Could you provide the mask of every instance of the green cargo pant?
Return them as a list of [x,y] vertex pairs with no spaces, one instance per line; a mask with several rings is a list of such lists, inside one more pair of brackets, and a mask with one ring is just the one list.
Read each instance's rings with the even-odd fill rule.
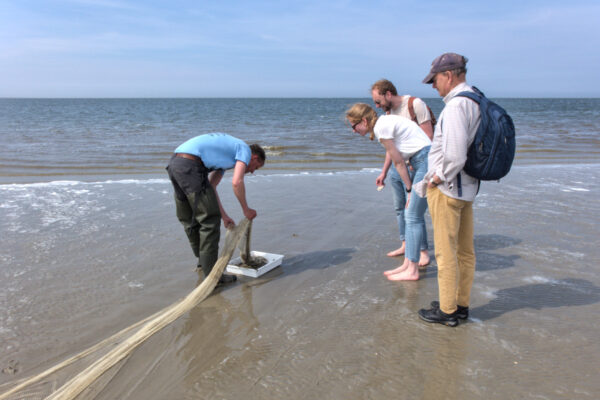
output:
[[208,181],[207,171],[202,163],[184,158],[172,157],[167,168],[174,190],[177,217],[183,226],[194,254],[198,259],[198,267],[201,267],[206,276],[210,273],[218,257],[218,247],[220,236],[221,215],[215,190]]
[[198,258],[198,267],[201,267],[206,277],[210,273],[218,258],[218,248],[220,236],[220,231],[221,217],[215,192],[213,188],[209,185],[203,193],[195,193],[187,194],[185,200],[181,200],[175,195],[176,209],[176,213],[177,217],[183,226],[195,256]]

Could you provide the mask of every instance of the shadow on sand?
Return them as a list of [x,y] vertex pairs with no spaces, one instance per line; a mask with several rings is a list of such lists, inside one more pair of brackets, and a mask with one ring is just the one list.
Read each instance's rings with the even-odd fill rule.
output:
[[[490,251],[513,246],[521,243],[520,239],[510,237],[496,234],[488,234],[486,235],[476,235],[474,239],[474,243],[476,255],[476,271],[484,272],[514,267],[515,263],[521,256],[516,255],[502,255],[489,252]],[[421,270],[421,279],[425,279],[433,277],[437,277],[437,263],[435,258],[435,254],[430,254],[431,260],[430,266],[425,270]]]
[[497,297],[485,305],[471,309],[471,315],[476,318],[484,321],[498,317],[508,312],[528,308],[538,310],[546,308],[554,308],[568,306],[579,306],[593,304],[600,301],[600,288],[587,280],[568,278],[546,283],[532,284],[499,290],[495,294]]
[[323,269],[350,261],[355,250],[352,248],[342,248],[324,251],[317,251],[289,256],[284,258],[281,267],[276,268],[268,272],[264,275],[245,283],[249,286],[258,286],[277,278],[285,273],[287,275],[297,274],[310,269]]
[[477,260],[476,263],[476,271],[490,271],[504,269],[514,267],[516,260],[521,257],[517,255],[502,255],[488,252],[490,251],[513,246],[521,243],[520,239],[510,237],[496,234],[489,234],[485,235],[475,235],[474,242]]

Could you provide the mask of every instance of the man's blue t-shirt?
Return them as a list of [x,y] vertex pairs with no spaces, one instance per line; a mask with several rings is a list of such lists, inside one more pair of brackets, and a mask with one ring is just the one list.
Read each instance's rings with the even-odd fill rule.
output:
[[175,149],[175,153],[185,153],[194,155],[201,158],[205,166],[209,169],[213,170],[220,169],[225,170],[233,168],[237,160],[241,161],[247,165],[249,164],[251,157],[251,149],[245,142],[232,136],[222,133],[210,133],[194,137],[183,143]]

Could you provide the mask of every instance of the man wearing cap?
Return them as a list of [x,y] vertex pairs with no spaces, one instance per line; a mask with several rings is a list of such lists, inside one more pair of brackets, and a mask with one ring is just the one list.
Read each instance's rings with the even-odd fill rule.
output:
[[[377,108],[381,109],[387,114],[398,115],[410,119],[417,123],[431,140],[433,137],[433,131],[432,116],[428,107],[421,99],[412,97],[412,103],[410,94],[399,96],[396,88],[391,81],[384,79],[380,79],[372,85],[371,89],[372,99]],[[405,230],[404,211],[406,203],[406,196],[404,184],[397,172],[395,168],[391,168],[391,182],[394,205],[398,222],[399,233],[402,246],[387,253],[387,256],[392,257],[400,256],[405,253]],[[425,228],[423,227],[422,243],[420,245],[420,257],[418,265],[423,267],[429,264],[430,260],[428,252],[427,236]],[[376,179],[376,185],[379,187],[383,186],[389,170],[392,164],[391,159],[387,153],[385,159],[380,175]],[[413,180],[414,171],[409,167],[409,172]]]
[[430,72],[422,82],[432,85],[443,99],[445,106],[439,117],[428,159],[428,170],[423,180],[415,185],[415,189],[420,196],[427,196],[433,226],[435,253],[438,269],[439,301],[432,301],[430,309],[420,309],[419,314],[420,318],[427,322],[456,326],[459,320],[468,318],[470,295],[475,269],[475,261],[472,205],[478,190],[479,181],[465,173],[463,169],[467,156],[467,151],[474,138],[480,122],[480,111],[477,103],[465,97],[456,95],[462,91],[474,91],[466,82],[466,69],[467,57],[454,53],[445,53],[435,59],[432,63]]
[[[222,178],[225,170],[233,169],[232,185],[233,191],[241,206],[244,216],[252,221],[258,213],[247,205],[244,178],[245,173],[252,173],[263,166],[266,158],[264,150],[257,144],[247,145],[244,141],[223,133],[211,133],[193,137],[176,148],[167,168],[168,173],[174,189],[177,217],[184,227],[194,254],[198,259],[197,265],[207,277],[217,260],[220,235],[220,224],[222,219],[226,228],[236,224],[226,213],[221,203],[216,189]],[[223,274],[219,280],[220,284],[232,282],[236,280],[234,275]]]

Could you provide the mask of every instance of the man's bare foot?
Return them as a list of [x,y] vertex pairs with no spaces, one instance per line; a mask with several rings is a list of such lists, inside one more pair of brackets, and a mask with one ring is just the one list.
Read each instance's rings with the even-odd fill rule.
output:
[[430,264],[430,258],[427,250],[422,250],[420,254],[420,259],[418,265],[419,268],[423,268]]
[[397,249],[387,253],[387,256],[390,257],[395,257],[403,255],[405,252],[405,243],[404,241],[401,247]]
[[387,279],[391,281],[414,281],[419,280],[419,271],[416,263],[411,263],[406,269],[399,273],[387,275]]
[[384,271],[384,275],[388,276],[390,275],[397,274],[403,271],[408,267],[409,261],[409,260],[405,258],[403,264],[396,268],[391,270],[388,270]]

